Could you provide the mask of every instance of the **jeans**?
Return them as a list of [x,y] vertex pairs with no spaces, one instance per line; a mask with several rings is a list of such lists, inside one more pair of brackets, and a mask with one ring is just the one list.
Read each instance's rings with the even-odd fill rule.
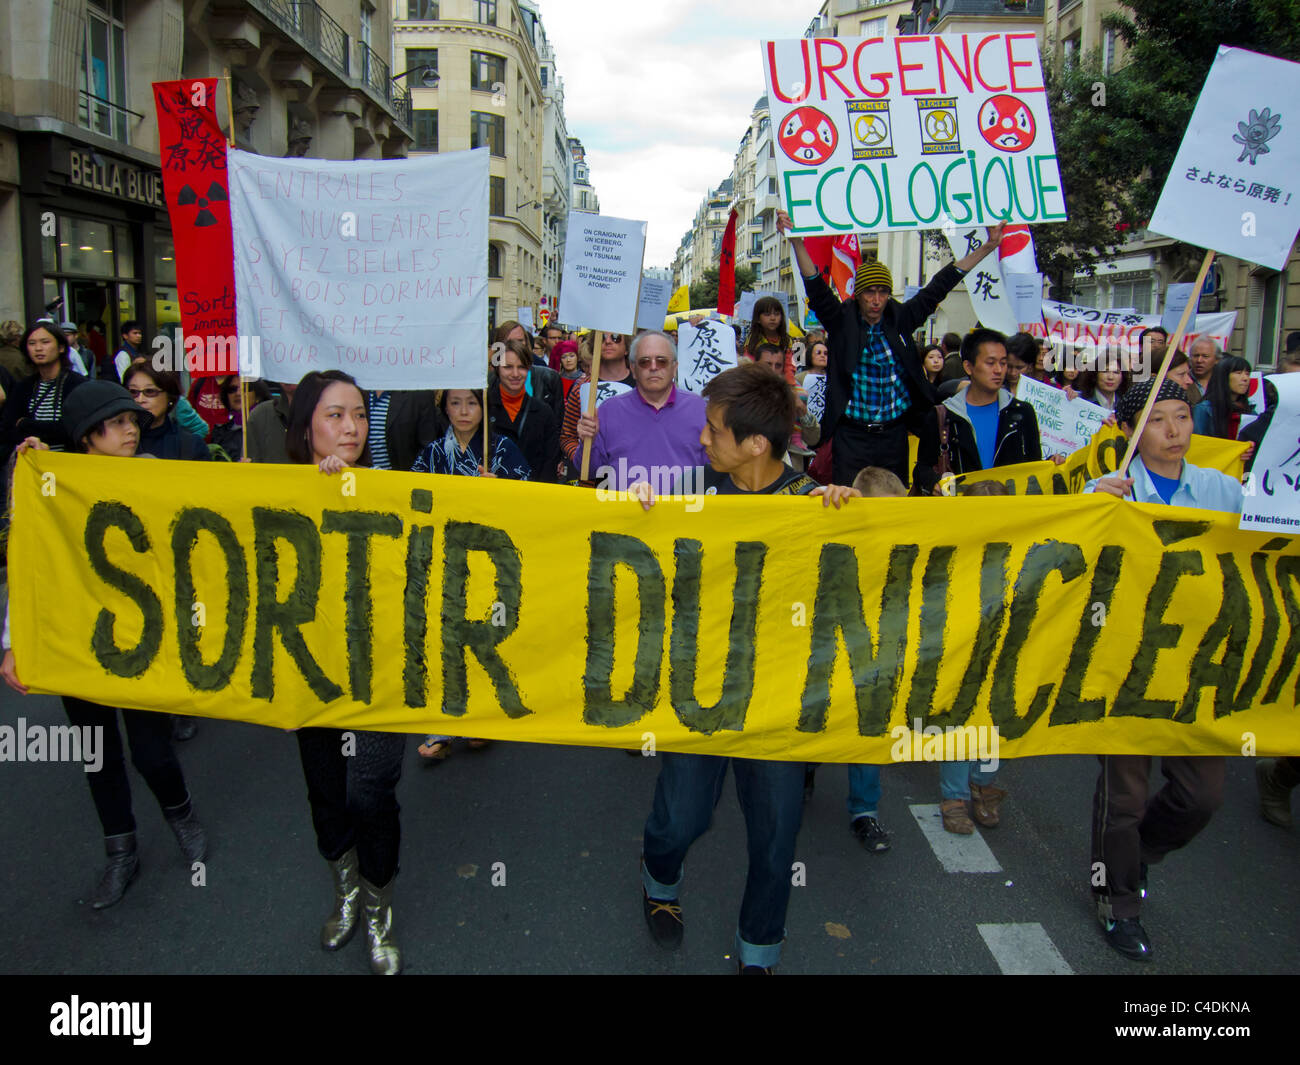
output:
[[[65,695],[63,702],[68,719],[74,727],[102,727],[102,764],[99,771],[85,774],[105,837],[119,835],[135,830],[122,738],[117,725],[117,710]],[[183,816],[188,813],[190,798],[181,768],[171,745],[172,718],[166,713],[122,708],[120,713],[131,751],[132,761],[167,816]]]
[[996,764],[991,768],[986,768],[992,763],[975,761],[945,761],[940,764],[939,776],[942,800],[965,800],[970,798],[970,785],[985,786],[993,784],[996,778]]
[[774,966],[779,962],[791,887],[795,844],[802,817],[805,763],[756,760],[667,752],[660,752],[661,765],[652,811],[645,827],[643,881],[646,893],[654,899],[675,900],[678,896],[687,850],[710,826],[714,810],[721,796],[728,764],[734,765],[737,793],[746,824],[749,864],[738,927],[736,948],[742,965]]
[[863,815],[876,816],[881,796],[880,766],[875,764],[849,764],[848,769],[849,793],[847,803],[851,821]]
[[399,806],[395,795],[406,744],[405,734],[348,730],[355,744],[355,752],[344,754],[344,731],[326,728],[302,728],[296,733],[319,851],[327,861],[334,861],[356,846],[360,875],[378,888],[388,884],[397,873],[400,839]]

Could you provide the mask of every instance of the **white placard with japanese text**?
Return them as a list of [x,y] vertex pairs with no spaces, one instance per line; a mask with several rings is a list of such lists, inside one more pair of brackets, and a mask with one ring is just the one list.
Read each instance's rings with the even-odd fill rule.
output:
[[723,371],[737,365],[735,331],[723,322],[704,320],[697,326],[682,322],[678,331],[678,365],[677,386],[698,395],[706,383]]
[[1150,231],[1278,270],[1284,269],[1300,225],[1300,116],[1294,107],[1300,98],[1300,64],[1243,49],[1220,46],[1185,132],[1149,226]]

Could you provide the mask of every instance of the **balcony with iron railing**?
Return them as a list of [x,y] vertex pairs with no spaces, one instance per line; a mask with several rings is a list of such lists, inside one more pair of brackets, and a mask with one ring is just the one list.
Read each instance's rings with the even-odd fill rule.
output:
[[250,5],[308,53],[319,63],[349,84],[356,84],[392,113],[399,124],[409,134],[411,126],[411,97],[408,88],[393,84],[388,63],[363,41],[356,41],[356,60],[352,58],[353,41],[342,27],[314,0],[250,0]]
[[1044,15],[1044,0],[930,0],[916,6],[913,14],[900,18],[898,30],[905,33],[932,33],[939,23],[950,17],[982,17],[1021,18],[1040,21]]

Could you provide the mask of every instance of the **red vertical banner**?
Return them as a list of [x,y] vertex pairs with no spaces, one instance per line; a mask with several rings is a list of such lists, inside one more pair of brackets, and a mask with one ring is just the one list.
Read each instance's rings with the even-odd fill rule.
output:
[[729,218],[722,242],[719,265],[717,311],[723,315],[733,315],[735,311],[735,253],[737,213],[734,209],[730,212]]
[[218,78],[198,78],[153,84],[158,119],[163,182],[174,245],[179,305],[185,339],[185,367],[195,377],[239,372],[236,338],[236,306],[225,136],[218,123],[215,108]]

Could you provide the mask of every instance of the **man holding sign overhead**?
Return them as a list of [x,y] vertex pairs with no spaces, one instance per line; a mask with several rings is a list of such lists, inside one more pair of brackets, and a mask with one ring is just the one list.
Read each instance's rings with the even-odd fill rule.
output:
[[[789,238],[813,312],[827,331],[829,352],[826,406],[821,425],[821,440],[833,439],[833,483],[850,484],[858,471],[868,466],[884,467],[908,484],[908,431],[920,434],[924,417],[936,404],[938,396],[926,377],[912,336],[966,273],[997,248],[1005,224],[990,229],[986,242],[954,264],[945,267],[918,293],[903,304],[892,298],[893,280],[888,268],[876,261],[859,265],[853,298],[840,302],[818,272],[800,237]],[[793,226],[787,212],[777,212],[778,231],[789,232]]]

